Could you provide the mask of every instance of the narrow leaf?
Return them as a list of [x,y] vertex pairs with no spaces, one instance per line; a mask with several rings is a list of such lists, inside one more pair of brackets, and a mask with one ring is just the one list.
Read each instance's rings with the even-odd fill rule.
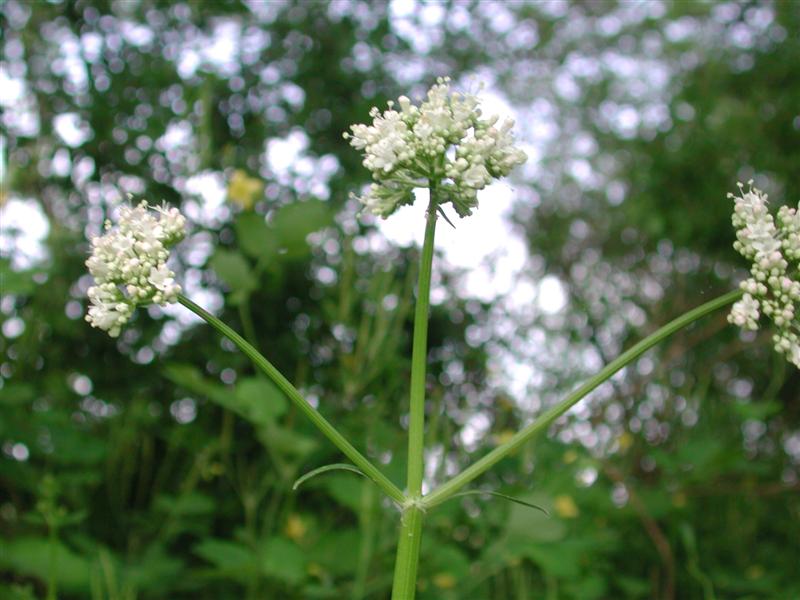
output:
[[295,481],[292,487],[293,491],[297,490],[303,483],[312,478],[330,471],[339,470],[349,471],[365,477],[368,477],[359,469],[352,465],[341,463],[336,463],[334,464],[326,465],[313,470],[305,474]]
[[452,498],[471,495],[488,495],[504,499],[520,505],[535,509],[540,511],[549,517],[549,512],[543,507],[520,499],[515,497],[498,492],[481,490],[470,490],[457,493],[452,496]]
[[437,206],[437,211],[454,230],[457,227],[453,224],[444,211],[441,206]]

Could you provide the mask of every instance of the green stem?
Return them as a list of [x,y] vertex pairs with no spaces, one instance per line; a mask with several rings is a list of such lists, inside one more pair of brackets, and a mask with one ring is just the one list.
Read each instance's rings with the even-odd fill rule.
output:
[[252,316],[249,296],[239,303],[238,310],[245,339],[251,344],[255,346],[257,345],[257,338]]
[[359,517],[361,538],[356,571],[351,600],[363,600],[366,596],[366,582],[369,575],[369,569],[374,549],[374,535],[376,527],[375,518],[375,490],[373,486],[367,485],[362,485]]
[[435,184],[430,186],[430,200],[426,215],[426,226],[419,271],[414,321],[411,374],[407,478],[407,490],[409,501],[404,505],[396,557],[392,596],[392,600],[413,600],[416,589],[416,580],[421,540],[423,511],[417,502],[421,499],[424,468],[425,381],[426,373],[429,300],[437,209]]
[[430,191],[431,197],[426,216],[427,220],[421,258],[414,321],[411,380],[410,385],[410,408],[407,477],[407,492],[411,498],[418,498],[421,494],[424,466],[424,436],[425,390],[429,301],[435,229],[437,217],[436,206],[435,189],[432,185]]
[[286,396],[295,406],[311,420],[313,424],[367,476],[373,481],[394,501],[402,505],[405,501],[405,497],[401,490],[394,484],[364,456],[310,404],[306,401],[295,387],[261,354],[250,344],[237,333],[223,322],[181,294],[178,301],[201,318],[236,345]]
[[688,312],[672,321],[636,344],[610,363],[566,398],[546,411],[535,421],[515,434],[509,441],[496,448],[479,460],[423,498],[421,502],[424,508],[430,508],[445,501],[463,487],[530,440],[538,433],[546,428],[578,402],[621,369],[636,359],[648,350],[679,330],[707,315],[738,300],[743,293],[737,290],[727,293]]
[[418,563],[421,539],[423,514],[423,509],[416,504],[410,504],[404,508],[401,519],[401,525],[394,576],[391,600],[413,600],[415,595]]
[[49,531],[48,558],[49,569],[47,591],[47,600],[56,600],[58,595],[57,590],[58,581],[56,576],[57,570],[57,550],[56,546],[58,542],[58,535],[57,528],[53,525],[51,519],[47,519]]

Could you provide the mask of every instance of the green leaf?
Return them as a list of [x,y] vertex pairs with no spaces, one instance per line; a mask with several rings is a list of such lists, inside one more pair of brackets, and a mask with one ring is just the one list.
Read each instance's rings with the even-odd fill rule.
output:
[[250,258],[266,260],[274,257],[277,253],[278,241],[275,234],[266,223],[263,216],[249,211],[240,214],[236,219],[235,226],[239,246]]
[[213,538],[208,538],[193,546],[193,552],[213,565],[222,573],[238,580],[247,580],[256,572],[258,565],[256,554],[248,547],[240,543],[236,542]]
[[184,562],[177,557],[174,552],[169,551],[159,544],[150,547],[139,557],[129,563],[126,570],[127,580],[140,591],[149,591],[148,597],[157,596],[164,593],[185,568]]
[[289,584],[298,584],[306,577],[306,560],[304,554],[296,545],[282,537],[274,537],[267,540],[262,546],[260,567],[263,574]]
[[453,594],[460,585],[470,578],[470,560],[463,550],[457,546],[432,540],[426,543],[423,540],[423,548],[424,562],[422,566],[423,572],[429,576],[429,580],[438,597],[449,592]]
[[646,509],[649,516],[655,519],[659,519],[668,515],[674,510],[672,496],[664,493],[662,489],[648,490],[650,489],[640,489],[638,494]]
[[227,408],[229,408],[232,403],[233,392],[221,384],[203,376],[202,372],[197,368],[191,365],[176,363],[166,364],[163,370],[164,375],[170,380],[189,391],[202,397],[205,397]]
[[271,424],[266,427],[258,430],[258,436],[262,444],[284,455],[290,455],[300,459],[304,458],[314,452],[319,445],[318,441],[314,438],[300,434],[290,429],[282,427],[276,424]]
[[323,533],[308,551],[310,560],[320,565],[333,574],[341,576],[351,575],[356,571],[358,562],[358,553],[354,551],[350,552],[342,552],[342,548],[353,549],[359,548],[361,543],[361,535],[359,530],[351,528],[344,528],[340,527]]
[[36,286],[33,276],[36,273],[32,271],[16,271],[11,268],[11,262],[7,259],[0,259],[0,288],[3,294],[14,294],[27,295],[33,292]]
[[652,583],[646,579],[632,577],[621,574],[616,574],[614,583],[625,593],[625,597],[632,598],[645,598],[649,596],[652,589]]
[[341,505],[348,508],[357,514],[361,512],[362,492],[364,482],[349,475],[335,473],[324,479],[321,486],[327,491],[329,495]]
[[154,503],[154,508],[159,511],[177,516],[199,516],[213,513],[215,506],[213,498],[204,494],[197,492],[188,492],[175,497],[164,494],[158,496]]
[[23,576],[34,577],[45,583],[52,576],[60,587],[67,591],[80,594],[88,591],[90,575],[90,564],[87,559],[74,552],[61,542],[38,537],[22,537],[15,539],[5,539],[0,546],[0,568],[6,569]]
[[[566,532],[566,527],[560,520],[548,518],[545,513],[531,510],[525,505],[516,502],[512,507],[506,525],[506,535],[512,538],[519,539],[527,543],[557,541],[562,539]],[[539,506],[552,507],[552,501],[547,495],[535,493],[525,495],[521,497],[522,502]]]
[[262,428],[269,425],[286,412],[287,402],[282,392],[272,382],[260,377],[241,378],[233,390],[204,377],[198,369],[190,365],[176,364],[169,364],[164,369],[165,376],[174,382],[192,392],[208,398],[217,404],[234,412],[258,428]]
[[719,461],[725,459],[725,449],[722,442],[710,437],[703,437],[688,440],[678,446],[675,456],[680,462],[680,468],[685,468],[690,465],[693,471],[692,475],[697,478],[703,479],[706,474],[713,473],[719,466]]
[[599,600],[604,598],[608,598],[608,581],[605,576],[601,576],[597,574],[591,574],[581,571],[578,577],[566,584],[565,588],[570,590],[571,596],[587,600]]
[[257,288],[257,280],[253,273],[250,265],[243,255],[238,252],[224,249],[218,249],[210,259],[209,264],[239,300]]
[[204,395],[208,383],[198,368],[188,364],[170,363],[163,367],[163,372],[166,377],[175,383],[193,392]]
[[190,391],[208,398],[227,409],[232,411],[257,427],[263,427],[272,423],[287,411],[287,402],[282,392],[272,382],[260,377],[249,377],[240,379],[233,391],[204,377],[198,369],[189,365],[177,364],[169,364],[164,369],[165,375],[174,382]]
[[334,464],[326,465],[313,470],[303,475],[295,481],[292,487],[293,491],[297,490],[304,482],[324,473],[337,470],[353,472],[363,477],[367,477],[362,471],[353,465],[341,463],[336,463]]
[[17,406],[26,405],[36,397],[36,390],[32,385],[25,383],[13,383],[4,385],[0,390],[0,405],[13,406]]
[[749,401],[747,402],[741,401],[733,404],[735,410],[743,419],[763,421],[779,413],[783,407],[781,403],[775,400],[756,402]]
[[7,600],[38,600],[33,590],[33,586],[29,584],[25,585],[17,584],[13,584],[9,586],[0,583],[0,598],[3,598]]
[[88,466],[97,464],[105,460],[109,447],[104,441],[98,438],[88,436],[85,432],[76,428],[58,427],[49,427],[50,442],[54,450],[50,458],[54,462],[58,464],[83,465]]
[[302,202],[297,202],[283,206],[275,212],[272,223],[278,242],[280,253],[290,258],[295,258],[304,256],[310,251],[306,239],[308,235],[329,225],[332,220],[332,215],[328,207],[324,202],[317,200],[309,200]]
[[575,551],[575,549],[564,543],[556,544],[528,544],[520,548],[522,554],[538,565],[542,570],[551,575],[557,577],[569,578],[576,577],[580,574],[579,564],[580,554]]
[[272,382],[260,377],[242,378],[236,385],[235,392],[235,403],[229,407],[254,425],[261,426],[268,425],[284,414],[287,409],[287,401],[283,393]]

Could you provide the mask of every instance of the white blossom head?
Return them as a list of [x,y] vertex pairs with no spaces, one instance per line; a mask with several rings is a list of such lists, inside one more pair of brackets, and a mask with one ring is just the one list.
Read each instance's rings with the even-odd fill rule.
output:
[[175,302],[182,288],[174,280],[175,275],[166,265],[169,255],[169,248],[183,239],[186,220],[177,208],[151,207],[144,201],[134,207],[124,206],[120,210],[118,227],[112,227],[110,220],[105,223],[106,234],[92,239],[92,253],[86,264],[96,283],[86,292],[91,303],[85,319],[93,326],[106,331],[113,337],[117,337],[137,306],[153,303],[162,305]]
[[494,180],[508,175],[513,168],[525,162],[527,157],[524,151],[514,145],[513,120],[508,118],[500,125],[497,117],[483,118],[478,98],[474,95],[451,91],[450,78],[439,78],[418,107],[402,95],[396,103],[388,102],[388,110],[382,112],[375,106],[371,111],[372,125],[356,124],[344,136],[354,148],[363,152],[363,165],[371,171],[374,182],[363,197],[357,197],[371,213],[386,218],[402,205],[412,203],[414,199],[413,188],[424,187],[435,188],[440,203],[450,202],[461,217],[470,215],[477,204],[477,193]]
[[737,231],[734,247],[740,254],[751,262],[751,276],[740,284],[744,294],[740,300],[733,305],[728,321],[749,330],[757,330],[762,316],[772,321],[775,328],[773,338],[774,348],[800,369],[800,322],[797,317],[800,306],[800,213],[797,208],[783,206],[777,211],[777,220],[770,214],[766,194],[753,186],[750,180],[747,189],[739,182],[739,195],[727,194],[734,202],[733,224]]

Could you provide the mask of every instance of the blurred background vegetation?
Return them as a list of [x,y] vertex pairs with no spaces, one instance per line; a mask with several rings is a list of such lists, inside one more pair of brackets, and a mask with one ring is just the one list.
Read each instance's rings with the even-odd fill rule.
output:
[[[502,215],[508,238],[526,249],[511,286],[499,293],[469,285],[469,269],[441,256],[437,262],[430,344],[428,486],[481,455],[620,351],[667,320],[735,286],[747,266],[732,253],[727,191],[753,176],[778,204],[800,200],[800,2],[487,2],[72,1],[7,0],[2,6],[2,270],[0,396],[0,597],[12,599],[387,598],[390,588],[398,514],[363,480],[346,473],[321,476],[292,493],[291,484],[301,473],[341,458],[234,349],[180,308],[144,311],[117,341],[84,323],[87,240],[127,195],[180,205],[193,224],[174,265],[189,295],[244,333],[397,482],[402,481],[416,245],[388,242],[381,222],[361,217],[349,194],[367,183],[367,173],[340,134],[389,98],[422,93],[437,76],[450,75],[465,88],[482,79],[494,100],[514,112],[531,159],[512,181],[512,202]],[[476,483],[544,505],[551,515],[476,495],[451,501],[429,514],[422,552],[420,599],[545,598],[800,598],[800,374],[771,351],[768,333],[743,337],[719,313],[682,332],[604,385],[541,438]],[[473,222],[494,213],[489,189]]]

